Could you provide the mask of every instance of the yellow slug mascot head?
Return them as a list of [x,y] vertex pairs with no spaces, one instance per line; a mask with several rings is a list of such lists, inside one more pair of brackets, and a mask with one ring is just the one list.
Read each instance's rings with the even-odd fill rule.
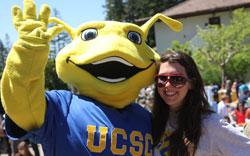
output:
[[56,67],[59,77],[66,82],[76,87],[81,95],[85,95],[115,108],[123,108],[136,98],[141,88],[148,86],[153,83],[153,76],[156,70],[156,65],[159,59],[159,55],[145,43],[150,27],[159,19],[169,25],[174,30],[179,31],[183,28],[181,23],[170,18],[166,17],[161,14],[157,14],[145,23],[145,24],[140,27],[134,24],[111,21],[84,23],[76,29],[73,29],[62,21],[56,18],[50,18],[50,22],[54,22],[58,24],[64,25],[65,30],[68,32],[73,40],[73,42],[60,51],[56,59]]

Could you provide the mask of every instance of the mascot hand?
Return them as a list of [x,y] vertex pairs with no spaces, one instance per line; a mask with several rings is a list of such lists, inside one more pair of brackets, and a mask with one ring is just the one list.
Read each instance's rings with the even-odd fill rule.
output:
[[47,30],[49,15],[50,17],[50,9],[48,5],[42,5],[38,19],[36,17],[36,8],[35,3],[31,0],[24,0],[24,12],[17,6],[12,7],[12,16],[15,27],[18,32],[19,38],[17,42],[13,46],[7,58],[6,65],[3,74],[1,92],[2,102],[6,113],[17,125],[27,131],[28,131],[40,128],[44,121],[46,106],[44,83],[44,70],[47,62],[49,51],[49,42],[52,38],[63,30],[63,25],[57,25],[48,29]]
[[47,30],[49,15],[50,17],[50,10],[49,6],[45,4],[41,7],[38,19],[37,18],[36,11],[36,7],[35,3],[31,0],[24,0],[24,10],[22,14],[22,10],[18,6],[14,6],[12,9],[12,16],[13,22],[17,31],[19,35],[19,39],[30,45],[32,45],[36,47],[39,46],[46,45],[48,46],[49,41],[55,36],[63,30],[63,26],[62,25],[58,25],[51,28]]

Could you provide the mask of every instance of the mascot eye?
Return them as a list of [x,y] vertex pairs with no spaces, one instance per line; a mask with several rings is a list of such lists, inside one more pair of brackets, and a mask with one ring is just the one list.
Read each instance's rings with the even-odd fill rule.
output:
[[97,34],[97,30],[92,28],[93,29],[87,29],[82,31],[81,36],[82,39],[86,41],[88,40],[92,40],[92,39],[96,38],[98,33]]
[[132,31],[128,33],[128,39],[137,44],[141,44],[141,37],[139,33]]

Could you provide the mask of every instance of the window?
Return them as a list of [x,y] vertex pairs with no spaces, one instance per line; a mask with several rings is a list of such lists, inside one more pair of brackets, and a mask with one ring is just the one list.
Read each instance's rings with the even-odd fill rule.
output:
[[209,24],[212,25],[216,25],[214,24],[220,25],[221,24],[220,21],[220,17],[213,17],[209,18]]

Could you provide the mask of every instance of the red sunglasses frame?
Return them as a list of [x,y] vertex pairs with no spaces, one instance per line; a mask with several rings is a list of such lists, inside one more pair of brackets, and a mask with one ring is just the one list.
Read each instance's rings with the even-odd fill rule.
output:
[[[160,76],[166,76],[167,78],[165,82],[164,80],[164,85],[168,82],[174,87],[176,88],[180,88],[184,87],[186,83],[188,80],[188,79],[185,75],[171,74],[157,74],[154,76],[154,80],[155,79]],[[184,84],[179,87],[177,87],[175,84],[174,86],[170,80],[172,76],[179,76],[184,78],[185,80]],[[162,88],[163,87],[165,86],[159,86],[158,84],[160,83],[157,83],[157,88],[158,87]]]

